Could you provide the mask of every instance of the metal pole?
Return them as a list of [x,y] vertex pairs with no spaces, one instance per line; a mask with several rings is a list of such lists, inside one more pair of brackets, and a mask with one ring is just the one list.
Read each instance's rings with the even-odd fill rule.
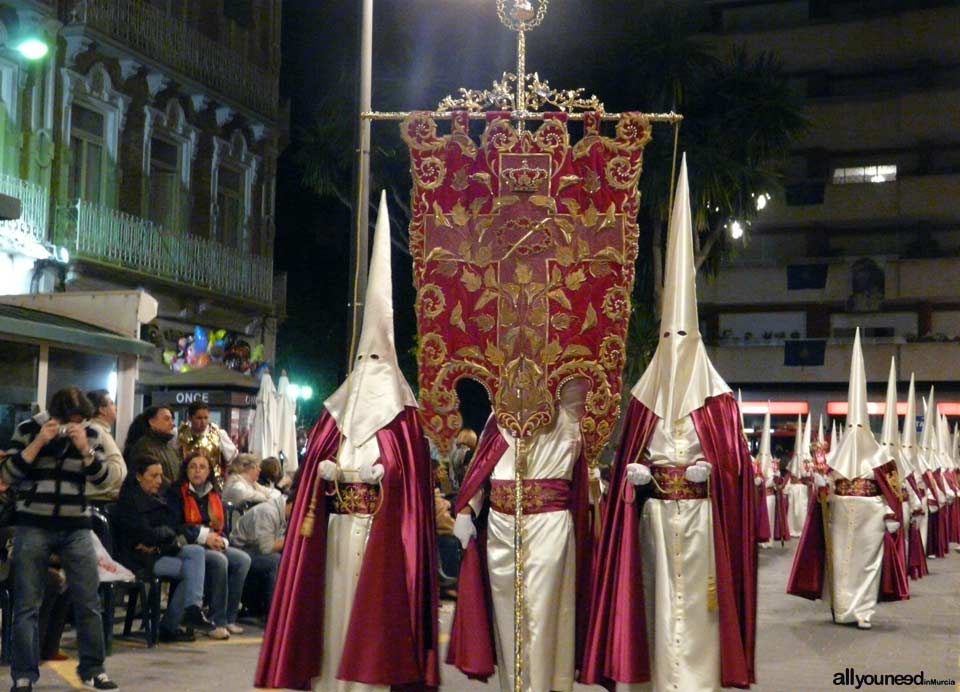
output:
[[[351,241],[351,259],[350,294],[348,306],[348,371],[352,368],[362,317],[368,269],[369,235],[369,197],[371,124],[369,119],[360,116],[358,122],[358,141],[355,173],[356,207],[354,211],[353,235]],[[360,51],[359,99],[359,114],[369,112],[371,108],[372,82],[372,52],[373,0],[362,0]]]

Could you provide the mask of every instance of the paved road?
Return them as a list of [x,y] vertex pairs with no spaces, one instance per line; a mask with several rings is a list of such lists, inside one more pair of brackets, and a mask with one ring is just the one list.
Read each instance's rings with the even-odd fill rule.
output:
[[[758,651],[758,685],[753,688],[762,692],[817,692],[833,689],[855,689],[833,686],[833,675],[853,666],[859,674],[879,673],[912,674],[924,671],[928,677],[960,679],[960,555],[955,553],[945,561],[931,561],[931,577],[912,583],[912,599],[906,602],[880,605],[870,632],[830,624],[827,606],[787,596],[783,593],[792,558],[792,546],[761,552]],[[117,642],[114,655],[108,661],[108,670],[124,690],[138,692],[249,692],[260,642],[258,630],[251,630],[226,642],[200,641],[192,644],[165,645],[151,651],[134,642]],[[72,661],[44,664],[37,692],[79,688]],[[454,670],[444,668],[444,690],[467,692],[496,689],[495,685],[467,681]],[[942,687],[874,686],[863,690],[946,689]],[[448,628],[452,608],[446,603],[441,614],[444,630]],[[77,655],[69,632],[64,643],[68,655]],[[578,691],[602,689],[598,687],[577,686]],[[9,669],[0,667],[0,674],[7,677]]]

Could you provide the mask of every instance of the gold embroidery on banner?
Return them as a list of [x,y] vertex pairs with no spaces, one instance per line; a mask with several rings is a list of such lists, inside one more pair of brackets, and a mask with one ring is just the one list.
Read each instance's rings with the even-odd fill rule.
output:
[[[554,394],[565,379],[585,376],[592,383],[582,426],[586,456],[593,463],[612,432],[619,406],[624,346],[620,333],[595,334],[597,324],[626,320],[636,255],[638,193],[630,190],[642,170],[641,158],[629,152],[641,150],[650,135],[650,123],[641,117],[625,116],[617,125],[617,140],[599,136],[599,119],[584,125],[585,136],[572,149],[566,122],[548,118],[536,131],[518,130],[506,116],[489,119],[479,146],[471,150],[466,117],[453,117],[452,135],[440,138],[430,115],[412,114],[400,129],[416,160],[411,207],[410,242],[418,291],[418,314],[430,321],[420,324],[421,398],[430,405],[424,415],[429,434],[442,450],[455,433],[456,394],[446,394],[463,375],[479,380],[491,393],[501,427],[522,438],[550,422],[555,414]],[[605,162],[594,171],[582,162],[572,167],[571,149],[587,154],[599,141]],[[482,154],[477,164],[491,171],[470,174],[455,150],[443,164],[452,143],[467,155]],[[464,195],[450,200],[429,194],[435,183]],[[585,300],[583,294],[596,279],[608,286]],[[591,197],[603,189],[628,192],[614,197]],[[560,191],[579,185],[570,197],[560,197]],[[475,193],[481,184],[490,195]]]

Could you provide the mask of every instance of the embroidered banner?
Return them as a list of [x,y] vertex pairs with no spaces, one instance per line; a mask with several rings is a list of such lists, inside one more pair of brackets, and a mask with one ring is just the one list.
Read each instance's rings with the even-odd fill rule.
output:
[[425,429],[441,450],[446,452],[461,426],[455,383],[467,376],[487,387],[499,424],[516,437],[529,437],[553,421],[558,390],[570,378],[581,376],[592,382],[582,426],[586,457],[593,463],[611,435],[619,414],[626,336],[637,251],[638,181],[641,173],[643,148],[650,138],[651,124],[638,114],[627,114],[617,122],[615,138],[601,136],[599,114],[585,113],[583,137],[572,147],[565,113],[549,114],[537,130],[518,130],[504,112],[490,112],[479,145],[470,137],[468,113],[456,112],[448,135],[438,136],[436,122],[427,114],[415,113],[401,123],[402,135],[409,148],[413,181],[410,241],[417,295],[420,401]]

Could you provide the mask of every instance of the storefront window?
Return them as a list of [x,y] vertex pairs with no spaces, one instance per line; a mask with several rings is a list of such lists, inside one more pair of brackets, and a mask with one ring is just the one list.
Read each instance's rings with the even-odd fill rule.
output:
[[116,381],[110,376],[117,371],[117,355],[106,355],[53,348],[49,349],[48,379],[47,394],[48,398],[61,389],[72,386],[80,388],[84,393],[96,389],[110,389],[111,383]]
[[32,407],[37,397],[39,346],[14,342],[0,342],[0,360],[4,365],[4,373],[0,380],[0,449],[5,450],[9,448],[10,439],[17,424],[32,415]]

